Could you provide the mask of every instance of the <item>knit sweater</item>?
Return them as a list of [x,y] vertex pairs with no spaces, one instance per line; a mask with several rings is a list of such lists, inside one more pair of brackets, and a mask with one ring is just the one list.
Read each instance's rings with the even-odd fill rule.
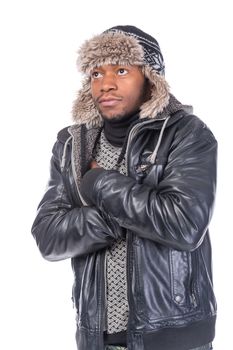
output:
[[[107,251],[106,258],[106,267],[107,299],[106,312],[107,319],[106,330],[109,334],[121,332],[127,330],[128,312],[127,290],[126,269],[126,239],[117,240]],[[113,169],[117,170],[126,175],[125,157],[118,168],[115,167],[122,148],[114,146],[107,141],[103,131],[102,131],[99,142],[97,143],[94,155],[95,159],[100,166],[108,170]]]

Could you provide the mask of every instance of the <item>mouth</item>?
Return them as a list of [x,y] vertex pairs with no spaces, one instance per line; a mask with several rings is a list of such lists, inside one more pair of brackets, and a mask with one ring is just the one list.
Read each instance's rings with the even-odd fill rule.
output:
[[116,105],[123,100],[121,99],[123,98],[118,97],[110,96],[106,97],[102,97],[98,99],[98,102],[100,106],[107,107],[111,107]]

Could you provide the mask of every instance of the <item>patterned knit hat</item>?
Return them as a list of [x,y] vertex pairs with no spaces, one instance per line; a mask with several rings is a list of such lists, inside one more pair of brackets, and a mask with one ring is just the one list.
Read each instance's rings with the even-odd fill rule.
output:
[[165,67],[163,57],[158,42],[151,36],[139,29],[133,26],[116,26],[107,30],[99,36],[97,36],[86,42],[80,50],[79,54],[78,65],[81,71],[86,72],[98,66],[106,64],[120,64],[127,63],[125,64],[147,65],[153,68],[159,74],[164,75],[165,71]]
[[164,77],[165,67],[163,57],[158,42],[152,36],[133,26],[125,25],[127,26],[115,26],[96,36],[85,42],[79,49],[77,63],[78,68],[86,77],[83,83],[83,87],[79,92],[73,107],[73,118],[76,123],[81,124],[85,123],[90,126],[99,126],[102,122],[102,118],[94,104],[91,93],[91,85],[90,72],[95,68],[104,65],[116,64],[119,65],[140,65],[145,76],[150,81],[151,89],[151,99],[143,104],[140,109],[140,118],[154,118],[168,105],[169,99],[169,87]]
[[106,31],[107,32],[122,32],[129,36],[134,37],[138,40],[139,44],[142,46],[144,53],[144,64],[146,64],[150,66],[154,69],[155,69],[158,74],[164,75],[165,73],[165,68],[163,56],[161,52],[160,47],[156,39],[134,26],[130,26],[128,25],[126,26],[117,26],[113,27]]

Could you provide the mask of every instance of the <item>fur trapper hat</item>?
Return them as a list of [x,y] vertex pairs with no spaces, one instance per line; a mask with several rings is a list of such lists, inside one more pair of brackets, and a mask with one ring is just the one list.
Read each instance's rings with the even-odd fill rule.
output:
[[158,43],[154,38],[141,30],[133,26],[116,26],[86,41],[79,50],[77,62],[78,68],[85,76],[82,87],[78,94],[73,106],[73,118],[76,124],[87,124],[88,127],[95,126],[100,126],[102,123],[102,118],[94,103],[91,92],[91,79],[90,72],[95,68],[104,65],[114,64],[123,65],[140,65],[145,76],[150,81],[151,87],[151,98],[143,104],[140,109],[140,118],[156,118],[164,109],[168,105],[170,96],[169,91],[169,87],[164,77],[165,69],[163,57]]

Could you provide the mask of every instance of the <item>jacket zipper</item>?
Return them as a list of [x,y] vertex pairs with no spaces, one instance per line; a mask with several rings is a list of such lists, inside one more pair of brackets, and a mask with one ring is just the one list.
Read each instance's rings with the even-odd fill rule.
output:
[[102,320],[101,324],[103,328],[103,331],[106,331],[107,329],[107,285],[106,280],[107,280],[106,276],[107,272],[107,250],[105,250],[104,255],[104,264],[103,281],[103,291],[104,295],[103,300],[103,311],[100,313],[104,316],[102,316]]

